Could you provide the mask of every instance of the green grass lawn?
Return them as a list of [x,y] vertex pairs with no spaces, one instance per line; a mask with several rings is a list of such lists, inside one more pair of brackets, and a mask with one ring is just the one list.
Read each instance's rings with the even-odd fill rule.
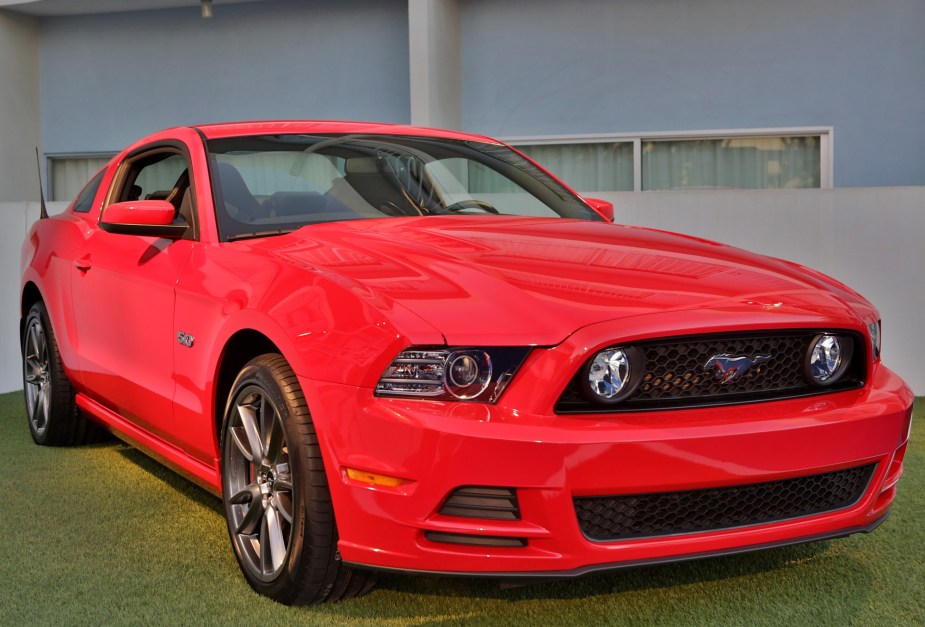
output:
[[35,447],[28,432],[20,393],[0,396],[0,625],[153,624],[337,624],[412,625],[496,623],[542,625],[652,624],[793,625],[925,625],[925,399],[918,399],[911,447],[906,457],[906,471],[891,518],[872,534],[751,554],[633,570],[505,590],[493,581],[383,575],[376,590],[366,597],[328,606],[288,608],[252,593],[239,572],[228,541],[219,500],[120,442],[70,449]]

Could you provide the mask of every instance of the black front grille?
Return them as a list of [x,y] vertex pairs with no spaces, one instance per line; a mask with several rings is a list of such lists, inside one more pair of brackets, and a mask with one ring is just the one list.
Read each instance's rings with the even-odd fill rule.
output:
[[587,538],[597,541],[611,541],[719,530],[784,520],[843,509],[856,503],[864,493],[876,466],[871,464],[837,471],[764,483],[677,492],[574,498],[574,505],[581,530]]
[[[645,373],[638,387],[631,396],[614,406],[604,406],[591,402],[582,392],[584,370],[579,370],[557,402],[554,410],[559,413],[613,412],[723,404],[794,397],[853,388],[863,384],[865,353],[858,338],[848,334],[854,344],[851,365],[841,380],[833,386],[822,388],[811,384],[804,373],[804,365],[810,344],[820,331],[807,330],[743,335],[721,335],[671,338],[633,343],[643,353]],[[757,362],[745,374],[734,380],[724,383],[713,370],[704,368],[708,361],[716,355],[745,356]]]

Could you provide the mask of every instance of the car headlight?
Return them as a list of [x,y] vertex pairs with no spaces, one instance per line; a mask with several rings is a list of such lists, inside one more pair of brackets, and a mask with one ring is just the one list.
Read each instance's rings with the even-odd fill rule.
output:
[[829,386],[839,381],[850,363],[854,344],[850,337],[826,333],[818,335],[810,342],[806,362],[806,373],[809,379],[813,384],[821,386]]
[[593,401],[608,405],[617,403],[628,397],[635,390],[642,378],[644,367],[644,359],[639,349],[634,347],[612,347],[596,353],[585,366],[583,372],[583,390],[586,397]]
[[461,401],[496,402],[529,352],[529,348],[511,347],[467,348],[411,347],[398,354],[385,370],[375,389],[376,396],[386,396]]
[[871,343],[871,351],[872,361],[879,359],[881,351],[881,320],[876,320],[878,321],[869,324],[868,327]]

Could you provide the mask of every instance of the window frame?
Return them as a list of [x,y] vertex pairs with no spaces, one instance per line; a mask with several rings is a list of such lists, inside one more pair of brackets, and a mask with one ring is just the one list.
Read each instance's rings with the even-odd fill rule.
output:
[[165,140],[146,145],[138,148],[125,156],[118,165],[102,203],[99,219],[102,220],[106,207],[116,202],[126,189],[133,164],[161,153],[178,154],[186,160],[187,168],[189,175],[189,187],[191,195],[191,215],[192,221],[185,235],[179,239],[198,241],[200,236],[199,227],[200,220],[195,179],[192,170],[192,159],[189,149],[182,141]]
[[[515,148],[534,145],[617,143],[631,143],[633,147],[633,192],[650,191],[643,189],[642,172],[642,146],[644,142],[653,141],[717,140],[740,138],[778,138],[816,136],[820,136],[820,187],[811,189],[830,189],[834,187],[834,126],[813,126],[811,127],[780,127],[737,129],[674,131],[665,131],[638,133],[611,133],[568,135],[539,135],[503,137],[501,140]],[[617,189],[599,193],[618,193]]]

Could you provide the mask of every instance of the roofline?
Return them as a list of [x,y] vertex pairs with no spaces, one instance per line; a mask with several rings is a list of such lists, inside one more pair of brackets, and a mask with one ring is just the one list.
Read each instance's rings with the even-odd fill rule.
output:
[[200,124],[187,127],[202,133],[207,139],[270,134],[294,134],[317,133],[322,134],[357,133],[389,135],[405,135],[474,141],[499,144],[498,140],[485,136],[448,130],[392,123],[331,120],[255,120]]

